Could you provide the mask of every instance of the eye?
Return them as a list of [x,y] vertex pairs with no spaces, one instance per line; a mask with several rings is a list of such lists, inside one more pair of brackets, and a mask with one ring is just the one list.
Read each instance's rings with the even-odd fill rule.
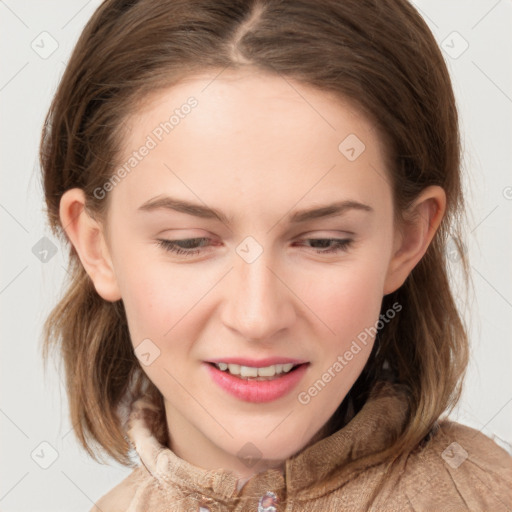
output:
[[[157,245],[167,251],[186,256],[191,256],[202,252],[202,247],[206,247],[211,239],[203,237],[199,238],[194,238],[177,240],[157,239]],[[315,249],[316,253],[321,254],[338,253],[343,251],[347,251],[352,241],[351,239],[321,238],[310,238],[301,240],[298,242],[310,242],[309,248]]]
[[173,252],[177,254],[188,256],[196,254],[202,251],[198,248],[193,247],[200,243],[202,248],[204,241],[208,241],[211,239],[202,237],[204,238],[196,238],[176,240],[157,239],[157,245],[164,248],[167,252]]
[[[322,238],[310,238],[308,239],[299,240],[299,242],[308,241],[306,242],[311,242],[313,246],[316,245],[321,247],[315,251],[319,254],[337,253],[347,251],[352,242],[351,239]],[[324,249],[331,244],[330,248]]]

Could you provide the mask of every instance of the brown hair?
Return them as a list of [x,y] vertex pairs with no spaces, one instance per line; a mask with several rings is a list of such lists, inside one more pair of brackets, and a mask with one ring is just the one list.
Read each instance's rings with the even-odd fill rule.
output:
[[[429,184],[443,187],[447,198],[446,214],[427,251],[400,288],[382,299],[382,313],[397,302],[403,306],[398,319],[379,330],[372,356],[346,400],[363,401],[380,377],[386,359],[399,382],[408,389],[409,411],[404,430],[389,449],[390,460],[415,448],[429,433],[442,413],[458,401],[468,357],[467,335],[450,288],[446,244],[455,242],[466,285],[469,279],[468,265],[461,241],[464,210],[460,172],[460,148],[457,110],[448,71],[435,39],[418,12],[405,0],[107,0],[98,8],[80,36],[47,115],[41,141],[40,156],[49,221],[56,236],[65,235],[59,220],[59,203],[64,191],[77,186],[85,191],[89,214],[103,220],[109,201],[96,198],[93,191],[111,177],[119,160],[124,121],[151,93],[171,86],[194,72],[247,66],[300,81],[351,101],[376,124],[387,149],[387,170],[393,191],[396,217],[400,219],[408,206]],[[71,418],[77,436],[90,455],[98,461],[91,443],[95,442],[119,462],[131,466],[130,447],[116,411],[129,386],[135,396],[146,389],[162,413],[154,418],[154,434],[165,445],[167,433],[161,393],[146,377],[132,349],[122,301],[107,302],[99,296],[70,243],[70,280],[68,289],[45,323],[43,358],[47,360],[50,347],[58,347],[65,367]]]

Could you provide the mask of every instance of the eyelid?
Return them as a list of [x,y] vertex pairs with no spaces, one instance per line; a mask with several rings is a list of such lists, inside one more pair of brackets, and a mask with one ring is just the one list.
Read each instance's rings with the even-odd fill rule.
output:
[[300,235],[299,234],[300,238],[332,238],[344,236],[348,236],[352,237],[356,236],[356,232],[346,230],[326,229],[318,229],[316,230],[311,230],[304,233]]
[[[191,257],[199,253],[211,252],[212,248],[212,243],[203,244],[204,241],[208,242],[213,240],[209,237],[193,237],[194,238],[171,239],[157,239],[156,244],[167,252],[176,254],[179,257]],[[323,256],[332,255],[338,255],[347,252],[354,242],[353,238],[346,238],[318,236],[307,236],[296,240],[296,243],[300,242],[317,241],[326,241],[332,246],[328,248],[316,248],[306,245],[306,247]],[[199,241],[199,247],[191,248],[184,248],[179,246],[180,243],[190,242]]]

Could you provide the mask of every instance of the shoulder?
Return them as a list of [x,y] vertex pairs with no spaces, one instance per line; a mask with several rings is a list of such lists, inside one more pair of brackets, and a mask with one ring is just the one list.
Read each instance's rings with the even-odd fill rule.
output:
[[138,466],[124,479],[118,484],[99,499],[90,511],[91,512],[125,512],[129,507],[135,496],[137,490],[148,474],[142,466]]
[[488,437],[475,429],[452,421],[443,421],[427,443],[421,448],[410,454],[407,460],[401,482],[410,505],[416,511],[437,508],[445,510],[510,510],[512,506],[512,456]]

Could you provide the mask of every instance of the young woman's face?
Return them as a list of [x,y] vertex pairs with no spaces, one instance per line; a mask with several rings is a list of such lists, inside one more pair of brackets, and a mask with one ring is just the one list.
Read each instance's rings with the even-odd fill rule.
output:
[[[294,454],[310,442],[331,417],[363,369],[371,350],[383,296],[390,292],[387,275],[395,239],[391,188],[384,165],[384,155],[375,128],[350,107],[329,94],[280,77],[225,71],[218,77],[214,74],[194,77],[158,94],[138,115],[129,119],[122,164],[127,164],[111,193],[108,217],[109,251],[119,291],[125,307],[133,346],[147,375],[163,394],[172,447],[179,456],[203,468],[227,467],[246,475],[264,468],[265,459],[279,461]],[[213,368],[212,362],[241,362],[250,367],[265,367],[272,374],[272,360],[303,364],[288,374],[267,382],[245,380]]]

